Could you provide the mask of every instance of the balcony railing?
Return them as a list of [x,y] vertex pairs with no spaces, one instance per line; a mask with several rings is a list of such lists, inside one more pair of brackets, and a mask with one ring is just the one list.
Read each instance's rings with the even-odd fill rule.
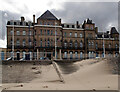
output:
[[[24,45],[17,45],[19,46],[15,45],[14,44],[14,49],[33,49],[34,47],[33,45],[29,46],[31,45],[22,46]],[[12,45],[7,45],[7,48],[12,49]]]
[[69,46],[65,46],[67,47],[63,46],[62,49],[69,49],[80,50],[84,50],[86,48],[84,47],[79,47],[71,46],[73,47]]
[[[119,51],[119,48],[105,48],[105,51]],[[96,48],[97,51],[103,51],[103,48]]]

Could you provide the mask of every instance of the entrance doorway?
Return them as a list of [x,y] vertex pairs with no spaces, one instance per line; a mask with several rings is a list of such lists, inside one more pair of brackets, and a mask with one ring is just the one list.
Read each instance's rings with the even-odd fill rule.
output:
[[51,60],[51,53],[47,53],[47,57]]
[[17,53],[17,60],[20,60],[20,53]]
[[30,54],[25,54],[25,60],[30,60]]

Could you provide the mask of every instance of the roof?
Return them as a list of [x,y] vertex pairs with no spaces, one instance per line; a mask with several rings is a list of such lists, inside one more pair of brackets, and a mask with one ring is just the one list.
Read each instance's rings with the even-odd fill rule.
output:
[[111,30],[111,34],[118,34],[118,33],[115,27],[112,27]]
[[47,19],[54,20],[58,20],[48,9],[46,12],[41,15],[38,19]]

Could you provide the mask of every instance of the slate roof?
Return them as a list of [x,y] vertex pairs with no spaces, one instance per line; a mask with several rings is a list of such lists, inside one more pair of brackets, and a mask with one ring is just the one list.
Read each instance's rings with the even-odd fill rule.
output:
[[38,19],[45,19],[54,20],[58,20],[48,9],[46,12],[41,15]]
[[118,34],[118,33],[115,27],[112,27],[111,30],[111,34]]

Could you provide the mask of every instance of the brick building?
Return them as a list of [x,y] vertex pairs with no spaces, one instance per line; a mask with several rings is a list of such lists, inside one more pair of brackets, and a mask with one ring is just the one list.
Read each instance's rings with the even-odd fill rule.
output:
[[[83,22],[85,23],[79,24],[78,20],[76,23],[77,24],[65,23],[61,23],[61,19],[56,18],[48,9],[47,11],[38,18],[37,17],[37,22],[35,22],[35,15],[33,15],[33,22],[30,21],[26,22],[24,18],[25,17],[21,17],[21,20],[14,20],[8,21],[7,26],[7,52],[9,52],[9,53],[8,57],[12,56],[12,48],[14,48],[14,57],[19,60],[21,58],[33,60],[34,59],[38,60],[42,58],[43,57],[47,57],[50,59],[55,59],[55,54],[57,59],[80,59],[87,58],[104,57],[104,51],[106,56],[118,56],[119,52],[119,34],[114,26],[113,28],[112,26],[111,30],[104,33],[98,32],[98,29],[92,21],[88,19]],[[14,39],[14,43],[13,44],[13,39]],[[56,50],[56,54],[55,53],[55,48]],[[105,47],[105,49],[102,48]],[[13,37],[14,34],[14,38]],[[103,38],[104,36],[104,40]]]

